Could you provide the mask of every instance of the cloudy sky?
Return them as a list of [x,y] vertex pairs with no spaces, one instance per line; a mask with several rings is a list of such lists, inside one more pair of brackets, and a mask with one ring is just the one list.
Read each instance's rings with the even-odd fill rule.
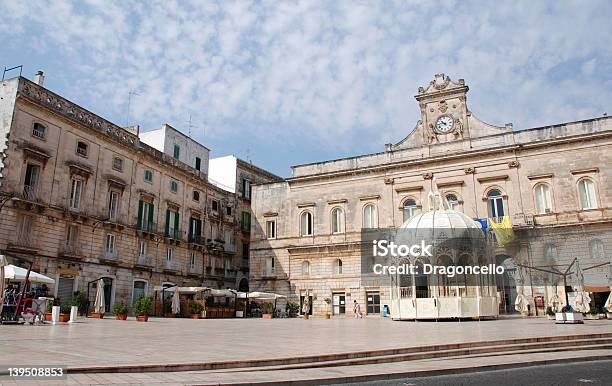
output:
[[[496,2],[430,1],[179,1],[28,1],[0,0],[1,17],[0,24],[0,66],[24,65],[24,75],[31,78],[37,70],[45,70],[47,87],[120,125],[139,124],[146,130],[168,123],[188,134],[191,115],[191,135],[211,148],[215,157],[232,153],[286,177],[292,165],[378,151],[388,142],[397,142],[413,129],[419,113],[414,98],[419,85],[425,85],[440,71],[454,79],[463,78],[470,87],[468,106],[483,121],[500,125],[510,121],[519,129],[599,116],[604,112],[612,113],[612,13],[609,1],[514,1],[500,4]],[[129,93],[134,91],[129,118],[127,111]]]

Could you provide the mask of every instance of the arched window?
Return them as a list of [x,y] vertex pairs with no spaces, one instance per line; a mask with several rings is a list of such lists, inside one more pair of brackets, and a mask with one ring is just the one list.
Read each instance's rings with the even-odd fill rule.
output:
[[377,221],[377,208],[375,204],[368,204],[364,206],[363,213],[363,227],[366,228],[375,228],[378,226]]
[[552,203],[549,185],[543,183],[535,186],[534,190],[535,196],[536,209],[538,214],[544,214],[552,212]]
[[331,224],[332,232],[333,234],[342,233],[343,231],[343,210],[340,208],[334,208],[331,213],[332,220]]
[[454,194],[447,194],[446,197],[449,207],[449,209],[455,211],[459,211],[460,209],[460,204],[458,199],[456,195]]
[[335,275],[339,275],[343,273],[343,269],[342,260],[339,259],[335,259],[333,263],[333,272]]
[[488,207],[489,217],[493,219],[493,220],[497,222],[501,222],[504,215],[505,217],[505,210],[503,197],[500,191],[496,189],[491,189],[487,194]]
[[309,275],[310,273],[310,262],[308,261],[304,261],[302,264],[302,274],[305,275]]
[[408,199],[404,202],[403,207],[403,220],[404,222],[413,217],[417,212],[417,208],[416,201],[413,199]]
[[306,211],[301,214],[300,219],[300,235],[303,236],[311,236],[313,233],[313,220],[312,215],[310,212]]
[[589,242],[589,245],[590,255],[592,259],[601,260],[605,258],[604,244],[603,244],[602,240],[598,239],[594,239]]
[[581,208],[584,209],[593,209],[597,208],[597,203],[595,189],[595,183],[590,179],[583,179],[578,183]]

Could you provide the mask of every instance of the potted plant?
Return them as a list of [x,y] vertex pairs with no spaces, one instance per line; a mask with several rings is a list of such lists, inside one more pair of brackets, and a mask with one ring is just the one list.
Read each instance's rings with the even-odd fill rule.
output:
[[127,319],[128,311],[128,307],[126,303],[124,302],[119,302],[121,303],[116,303],[113,308],[113,311],[115,315],[117,320],[125,320]]
[[68,322],[70,319],[71,304],[63,304],[61,305],[60,306],[60,310],[59,321],[62,322]]
[[87,299],[85,294],[79,291],[76,291],[73,295],[70,302],[72,306],[77,306],[79,314],[79,315],[83,315],[85,313],[87,305]]
[[192,319],[199,319],[201,316],[202,311],[203,307],[199,302],[193,301],[189,303],[189,307]]
[[550,320],[554,320],[556,315],[556,314],[552,308],[553,307],[547,307],[546,311],[547,317]]
[[298,304],[294,302],[288,301],[285,308],[286,312],[289,316],[289,317],[293,318],[297,317],[297,316],[299,312],[299,304]]
[[44,320],[49,322],[52,321],[52,307],[58,304],[55,304],[55,300],[56,302],[55,298],[53,301],[47,301],[47,305],[45,314],[44,315]]
[[136,316],[136,320],[140,322],[148,322],[148,316],[151,311],[151,299],[145,296],[141,296],[136,302],[134,306],[134,311]]
[[272,319],[273,317],[274,307],[273,303],[269,302],[264,302],[261,307],[262,313],[262,318],[265,319]]
[[583,317],[582,313],[578,312],[574,312],[571,306],[564,306],[561,312],[562,314],[563,312],[562,320],[559,319],[559,316],[557,312],[557,322],[566,323],[571,323],[578,324],[583,323]]
[[326,319],[330,319],[331,317],[331,311],[330,313],[329,308],[331,304],[332,300],[328,297],[327,296],[324,300],[328,307],[328,311],[326,312],[325,317]]

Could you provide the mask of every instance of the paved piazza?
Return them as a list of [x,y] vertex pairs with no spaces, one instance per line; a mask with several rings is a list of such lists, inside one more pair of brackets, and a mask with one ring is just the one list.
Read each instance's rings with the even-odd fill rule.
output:
[[502,319],[494,321],[444,322],[396,322],[382,318],[367,318],[359,320],[348,318],[302,320],[298,319],[237,319],[215,320],[171,319],[152,318],[148,323],[137,323],[131,318],[127,321],[88,319],[74,325],[14,326],[0,326],[0,366],[13,365],[66,365],[70,367],[105,366],[133,364],[158,364],[275,358],[417,346],[436,344],[513,338],[612,332],[612,320],[586,321],[584,325],[557,325],[552,321],[541,318],[519,319]]

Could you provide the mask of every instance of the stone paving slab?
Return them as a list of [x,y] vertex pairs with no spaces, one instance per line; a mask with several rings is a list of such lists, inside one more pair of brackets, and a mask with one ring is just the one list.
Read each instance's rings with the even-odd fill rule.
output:
[[367,318],[363,319],[339,318],[328,320],[320,318],[303,319],[236,319],[204,320],[151,318],[149,322],[86,319],[80,323],[72,324],[33,326],[0,326],[0,366],[19,365],[66,365],[70,367],[207,362],[269,358],[280,358],[441,344],[517,338],[612,332],[612,320],[585,321],[585,325],[558,325],[551,321],[541,318],[517,319],[503,319],[491,321],[447,322],[397,322],[384,318]]

